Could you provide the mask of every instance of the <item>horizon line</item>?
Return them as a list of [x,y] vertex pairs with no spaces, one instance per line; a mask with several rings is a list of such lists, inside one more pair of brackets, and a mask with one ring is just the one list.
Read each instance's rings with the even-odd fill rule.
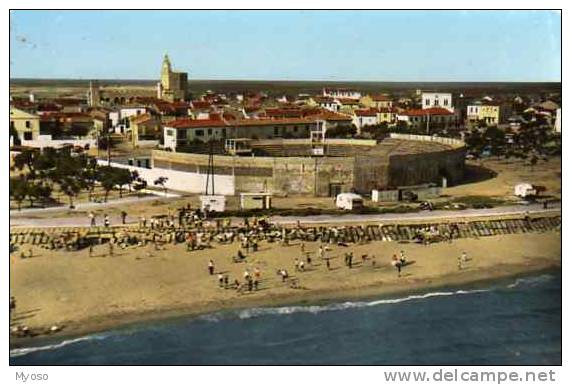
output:
[[[314,82],[353,83],[558,83],[562,84],[562,80],[359,80],[343,79],[339,80],[323,79],[266,79],[230,78],[224,79],[214,78],[188,79],[189,82],[196,81],[222,81],[265,82]],[[9,81],[30,80],[59,80],[82,81],[154,81],[158,82],[160,79],[148,78],[61,78],[32,77],[10,77]]]

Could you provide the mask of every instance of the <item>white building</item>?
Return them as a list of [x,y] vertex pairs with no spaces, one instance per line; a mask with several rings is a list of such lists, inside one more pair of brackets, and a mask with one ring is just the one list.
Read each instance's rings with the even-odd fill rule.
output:
[[368,126],[372,126],[378,124],[378,114],[376,110],[370,109],[372,110],[355,110],[352,116],[352,123],[356,126],[358,135],[363,127]]
[[146,107],[125,107],[109,113],[109,117],[112,127],[114,127],[120,124],[126,124],[128,127],[128,121],[130,117],[135,116],[141,115],[146,113]]
[[323,88],[322,92],[323,96],[327,97],[336,98],[343,98],[359,100],[362,96],[361,92],[355,90],[344,88]]
[[452,105],[452,95],[453,94],[449,93],[424,92],[423,92],[421,97],[422,99],[422,109],[435,108],[446,108],[451,112],[455,111]]
[[554,128],[555,132],[560,133],[561,133],[561,108],[558,108],[556,111],[556,115],[555,119]]

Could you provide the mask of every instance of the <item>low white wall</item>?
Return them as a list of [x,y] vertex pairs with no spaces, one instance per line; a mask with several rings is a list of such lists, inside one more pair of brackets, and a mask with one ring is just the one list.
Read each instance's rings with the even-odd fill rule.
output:
[[404,140],[424,141],[441,143],[442,144],[449,145],[453,147],[462,147],[466,144],[462,141],[457,139],[444,137],[439,137],[424,135],[403,134],[395,133],[391,133],[389,138]]
[[91,147],[96,147],[97,143],[96,139],[88,138],[90,139],[72,139],[56,140],[52,139],[51,135],[39,135],[37,139],[31,140],[21,140],[21,145],[24,146],[38,148],[45,148],[47,147],[60,148],[66,145],[69,145],[85,147],[87,144]]
[[[145,180],[149,187],[154,187],[154,181],[160,177],[166,177],[168,179],[165,185],[168,189],[192,193],[204,193],[206,182],[206,174],[202,174],[172,170],[160,168],[146,168],[111,162],[111,166],[119,168],[123,168],[138,172],[141,178]],[[234,176],[230,175],[214,175],[214,194],[219,195],[235,195],[235,183]],[[103,166],[109,165],[107,161],[103,159],[99,159],[97,163]],[[211,191],[211,187],[209,187],[209,194]]]

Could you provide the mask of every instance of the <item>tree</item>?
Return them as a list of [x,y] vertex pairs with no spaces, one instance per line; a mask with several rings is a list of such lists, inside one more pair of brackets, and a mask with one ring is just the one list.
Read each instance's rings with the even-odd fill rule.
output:
[[115,184],[119,186],[119,192],[120,198],[122,198],[122,194],[123,186],[126,185],[130,185],[132,182],[132,176],[131,172],[127,169],[117,168],[112,168],[112,178]]
[[133,185],[133,189],[137,192],[137,196],[140,197],[140,192],[147,187],[147,183],[146,180],[143,179],[139,177],[139,178],[136,179],[134,184]]
[[39,151],[35,149],[24,149],[14,157],[14,169],[23,170],[27,168],[29,174],[31,178],[35,178],[36,169],[35,165],[37,159],[39,155]]
[[87,135],[89,131],[89,128],[81,125],[72,125],[69,130],[69,134],[72,136],[81,137],[83,137]]
[[16,201],[18,206],[18,210],[21,210],[21,203],[25,200],[27,193],[27,180],[23,177],[11,177],[9,184],[9,193],[11,198]]
[[83,178],[85,182],[86,187],[88,190],[88,200],[92,202],[92,198],[98,178],[98,173],[99,171],[97,161],[95,158],[89,158],[86,168],[83,171]]
[[162,187],[164,190],[165,196],[167,193],[167,189],[165,186],[168,179],[169,178],[165,177],[162,176],[160,177],[154,181],[154,185],[157,186],[157,185]]
[[107,202],[109,193],[115,186],[115,181],[113,177],[113,167],[109,166],[103,166],[99,168],[98,179],[101,185],[105,192],[105,196],[104,200]]
[[50,198],[52,191],[52,187],[44,183],[35,181],[27,181],[26,196],[30,203],[30,207],[34,207],[33,206],[34,201],[41,201]]

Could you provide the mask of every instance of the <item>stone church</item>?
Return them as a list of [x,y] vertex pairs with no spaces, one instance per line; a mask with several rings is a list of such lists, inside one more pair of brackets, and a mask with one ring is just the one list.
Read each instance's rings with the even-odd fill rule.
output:
[[157,98],[171,102],[183,100],[186,100],[188,96],[188,76],[186,72],[173,72],[168,55],[165,55],[163,61],[161,71],[161,77],[160,81],[157,85]]

